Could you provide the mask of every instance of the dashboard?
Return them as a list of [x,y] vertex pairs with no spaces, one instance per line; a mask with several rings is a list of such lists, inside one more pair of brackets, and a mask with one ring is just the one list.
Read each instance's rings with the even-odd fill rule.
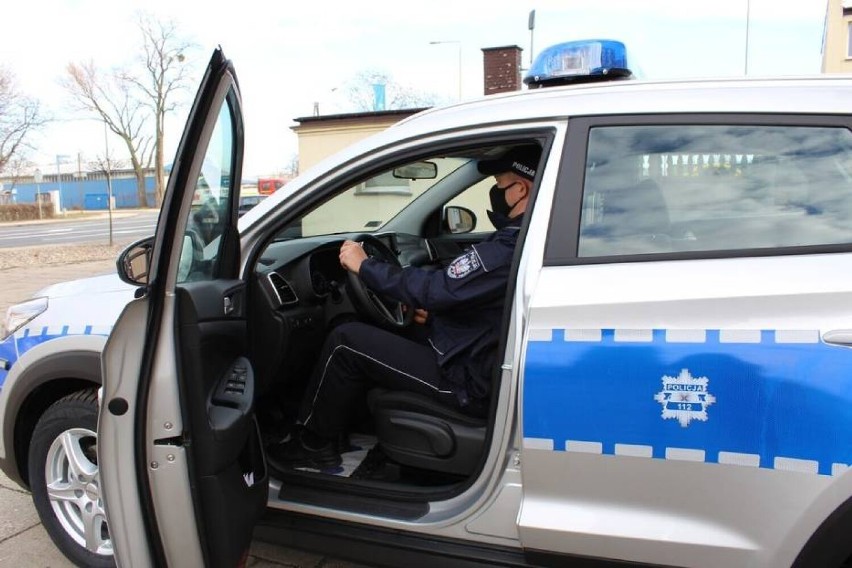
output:
[[[330,301],[340,303],[347,301],[345,286],[348,277],[345,269],[339,263],[339,248],[346,239],[358,239],[359,234],[344,234],[286,240],[271,243],[263,253],[258,261],[255,269],[258,279],[270,302],[272,309],[278,310],[299,305],[314,305],[325,304]],[[369,236],[364,242],[364,248],[368,255],[383,258],[387,257],[389,251],[397,262],[404,266],[411,265],[423,266],[436,261],[434,247],[429,244],[428,240],[418,236],[399,233],[383,233]],[[379,246],[375,245],[372,240],[378,241]]]

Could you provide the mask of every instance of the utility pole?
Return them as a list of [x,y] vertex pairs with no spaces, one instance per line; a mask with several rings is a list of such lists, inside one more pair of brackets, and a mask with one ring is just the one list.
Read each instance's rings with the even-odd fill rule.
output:
[[431,45],[452,44],[456,44],[458,52],[458,79],[457,81],[458,95],[459,102],[462,98],[462,42],[459,40],[444,40],[442,41],[430,41],[429,44]]
[[107,123],[104,122],[105,154],[105,174],[107,179],[108,199],[109,238],[109,246],[113,247],[113,196],[111,180],[111,166],[109,154]]
[[36,169],[34,173],[34,179],[36,186],[36,199],[38,210],[39,219],[42,219],[42,211],[41,198],[40,185],[43,180],[42,173],[40,169]]
[[748,54],[749,50],[749,39],[750,17],[750,0],[746,0],[746,19],[745,40],[744,75],[748,76],[748,70],[749,58]]

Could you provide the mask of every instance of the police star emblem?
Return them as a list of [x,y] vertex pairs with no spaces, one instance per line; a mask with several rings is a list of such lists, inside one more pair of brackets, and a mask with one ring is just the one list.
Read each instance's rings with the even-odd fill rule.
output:
[[471,250],[471,251],[458,257],[451,263],[447,269],[447,273],[450,278],[456,279],[460,279],[477,270],[481,265],[480,261],[475,251]]
[[655,395],[654,399],[662,405],[662,411],[661,418],[666,419],[676,419],[682,427],[687,427],[693,419],[704,422],[708,420],[707,407],[715,403],[716,399],[708,390],[709,379],[705,377],[694,378],[688,369],[682,369],[678,377],[662,376],[663,390]]

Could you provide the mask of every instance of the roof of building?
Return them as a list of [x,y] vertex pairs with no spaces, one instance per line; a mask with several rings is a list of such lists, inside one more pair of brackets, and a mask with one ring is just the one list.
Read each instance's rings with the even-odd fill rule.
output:
[[401,109],[334,114],[312,116],[300,117],[293,119],[301,125],[317,123],[325,123],[345,121],[352,121],[367,122],[372,121],[400,120],[407,117],[427,109],[428,107],[423,108]]

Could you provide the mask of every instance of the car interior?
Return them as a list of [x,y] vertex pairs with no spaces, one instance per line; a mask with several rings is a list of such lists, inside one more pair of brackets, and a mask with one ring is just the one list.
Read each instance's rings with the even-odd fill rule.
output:
[[[403,266],[413,265],[428,270],[441,270],[469,245],[485,238],[494,228],[488,218],[488,191],[494,180],[477,172],[477,161],[503,155],[513,144],[503,144],[453,150],[388,165],[334,191],[296,219],[285,219],[253,261],[253,277],[248,284],[249,347],[257,392],[255,399],[262,440],[266,447],[285,441],[292,430],[303,392],[327,334],[336,326],[348,321],[362,321],[403,334],[414,332],[413,308],[374,293],[342,267],[337,254],[344,239],[360,240],[369,255]],[[343,464],[327,472],[307,469],[271,471],[272,485],[283,499],[299,499],[299,487],[371,494],[446,495],[461,491],[477,474],[489,434],[489,416],[462,413],[419,394],[374,388],[353,411],[349,435],[339,441]]]

